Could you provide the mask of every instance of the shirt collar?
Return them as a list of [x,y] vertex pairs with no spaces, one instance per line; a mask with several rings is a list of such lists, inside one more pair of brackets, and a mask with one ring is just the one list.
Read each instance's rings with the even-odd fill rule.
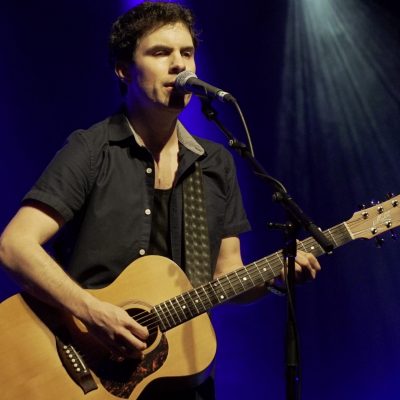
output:
[[[145,147],[143,141],[140,136],[136,133],[125,114],[117,114],[111,118],[110,124],[114,126],[110,133],[110,139],[114,141],[118,141],[127,139],[133,135],[134,139],[138,146]],[[204,149],[194,138],[187,130],[178,119],[177,125],[178,141],[186,148],[199,156],[205,153]]]
[[178,139],[181,144],[188,149],[199,156],[205,154],[205,150],[194,138],[186,129],[182,123],[178,120],[177,125]]

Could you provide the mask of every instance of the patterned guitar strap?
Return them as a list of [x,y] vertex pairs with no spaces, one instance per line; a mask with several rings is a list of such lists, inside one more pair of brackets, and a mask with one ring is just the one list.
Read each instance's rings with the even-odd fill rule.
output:
[[183,208],[185,263],[185,271],[194,288],[211,280],[210,252],[209,239],[203,186],[203,178],[201,169],[199,163],[196,161],[194,171],[183,181]]

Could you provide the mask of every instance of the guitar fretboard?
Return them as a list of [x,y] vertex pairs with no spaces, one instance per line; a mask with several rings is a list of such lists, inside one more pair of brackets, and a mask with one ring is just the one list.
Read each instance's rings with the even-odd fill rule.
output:
[[[279,251],[245,266],[189,291],[177,296],[157,305],[152,309],[152,313],[155,314],[159,322],[160,329],[164,332],[177,326],[209,310],[215,306],[225,302],[255,287],[271,280],[279,275],[284,265],[283,252]],[[353,239],[352,238],[345,222],[324,231],[325,235],[331,240],[335,248],[345,244]],[[298,243],[298,249],[311,253],[317,257],[325,253],[319,245],[311,236]]]

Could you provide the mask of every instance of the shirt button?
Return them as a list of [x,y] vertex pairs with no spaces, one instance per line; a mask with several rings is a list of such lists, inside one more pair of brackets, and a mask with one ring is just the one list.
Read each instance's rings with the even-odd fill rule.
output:
[[146,172],[147,174],[151,174],[153,171],[153,169],[149,167],[150,168],[146,168]]
[[141,256],[145,255],[146,251],[144,249],[140,249],[139,252],[139,253]]
[[145,213],[146,215],[150,215],[151,214],[151,210],[149,209],[145,209]]

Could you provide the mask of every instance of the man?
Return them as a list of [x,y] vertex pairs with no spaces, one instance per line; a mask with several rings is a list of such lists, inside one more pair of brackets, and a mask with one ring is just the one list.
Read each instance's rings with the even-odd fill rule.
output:
[[[146,347],[147,329],[135,321],[122,308],[98,299],[82,288],[98,288],[110,284],[134,259],[150,254],[160,254],[171,258],[184,269],[188,246],[183,225],[185,204],[184,185],[197,168],[201,175],[209,238],[209,279],[233,270],[242,265],[238,235],[249,228],[242,205],[232,160],[228,152],[220,146],[205,140],[192,137],[178,121],[178,116],[190,99],[190,95],[178,93],[174,87],[176,76],[184,70],[195,71],[195,52],[197,41],[191,12],[175,3],[142,3],[119,18],[113,26],[110,41],[110,51],[125,99],[123,111],[87,129],[75,132],[24,199],[22,206],[3,233],[0,250],[1,261],[25,290],[42,300],[71,314],[83,322],[87,329],[113,353],[121,357],[140,358]],[[63,227],[65,232],[72,230],[77,238],[71,250],[67,241],[59,240],[58,253],[69,256],[62,268],[44,249],[43,245]],[[313,278],[320,267],[314,256],[299,252],[297,268],[307,270]],[[183,393],[182,398],[189,399],[189,393]]]

